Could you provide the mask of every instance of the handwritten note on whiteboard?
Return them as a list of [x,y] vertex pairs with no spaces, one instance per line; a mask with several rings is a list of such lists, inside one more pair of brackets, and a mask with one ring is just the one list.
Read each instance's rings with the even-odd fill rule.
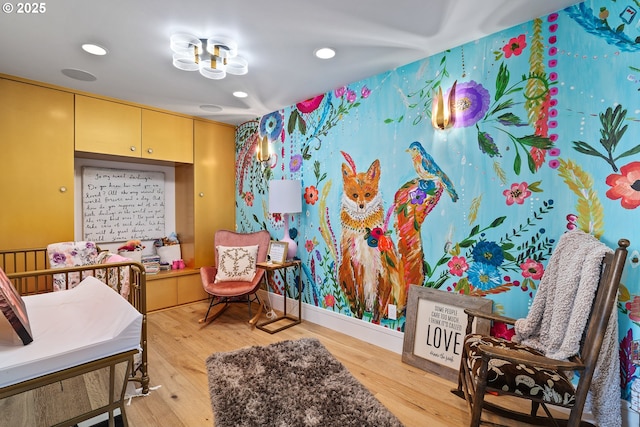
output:
[[104,243],[125,241],[130,239],[151,240],[163,237],[165,233],[165,217],[164,172],[158,172],[88,167],[82,167],[83,235],[85,240]]

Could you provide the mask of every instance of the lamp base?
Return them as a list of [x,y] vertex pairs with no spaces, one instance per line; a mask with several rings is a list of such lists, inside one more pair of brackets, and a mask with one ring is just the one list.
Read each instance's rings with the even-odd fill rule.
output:
[[289,233],[289,227],[288,214],[284,214],[284,235],[281,241],[288,243],[287,250],[287,261],[291,260],[295,258],[297,251],[297,244],[294,240],[290,238]]
[[286,260],[289,261],[295,258],[297,251],[297,243],[293,240],[286,236],[280,241],[288,243],[287,248],[287,255]]

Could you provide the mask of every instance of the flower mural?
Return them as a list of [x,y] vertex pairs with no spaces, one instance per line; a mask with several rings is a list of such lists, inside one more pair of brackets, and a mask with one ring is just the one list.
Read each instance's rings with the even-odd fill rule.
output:
[[468,275],[468,279],[472,286],[482,291],[487,291],[502,285],[502,277],[496,266],[489,264],[477,262],[470,267],[467,273]]
[[571,213],[566,215],[567,225],[566,223],[566,228],[569,230],[573,230],[577,228],[577,223],[578,217],[574,214]]
[[457,256],[453,256],[447,264],[449,268],[449,272],[453,275],[457,276],[461,276],[469,269],[469,265],[466,261],[465,257]]
[[522,55],[523,50],[527,45],[525,35],[521,33],[518,37],[512,38],[509,41],[502,49],[506,58],[510,58],[512,55],[517,56]]
[[494,242],[480,241],[474,246],[472,252],[472,256],[474,261],[478,263],[484,263],[492,265],[496,267],[500,266],[504,260],[503,249]]
[[336,300],[334,296],[332,295],[326,295],[324,298],[324,303],[325,307],[334,307],[336,303]]
[[536,280],[538,280],[542,278],[544,271],[544,267],[541,263],[530,258],[527,258],[525,262],[520,265],[522,271],[521,275],[525,278],[530,278]]
[[279,138],[283,130],[283,120],[282,115],[278,112],[273,112],[261,118],[259,127],[261,135],[266,135],[269,139],[269,140],[273,141]]
[[252,192],[246,192],[244,196],[244,200],[248,207],[249,205],[249,207],[253,206],[254,196]]
[[626,209],[634,209],[640,206],[640,162],[633,162],[626,165],[621,168],[621,174],[611,174],[606,179],[606,184],[611,187],[606,193],[607,197],[613,200],[620,199],[622,207]]
[[297,172],[301,169],[303,161],[302,155],[298,154],[294,154],[293,156],[292,154],[289,164],[289,168],[290,172]]
[[[490,101],[490,93],[481,85],[472,80],[471,81],[458,83],[455,92],[455,101],[453,110],[454,120],[454,127],[468,127],[473,125],[483,118],[489,109]],[[449,98],[449,91],[446,92],[445,100]]]
[[302,102],[296,104],[296,108],[302,113],[311,113],[317,109],[324,98],[324,94],[311,98],[310,98]]
[[313,205],[318,201],[318,191],[316,187],[314,186],[310,186],[305,188],[304,195],[305,202],[308,204]]
[[529,197],[532,193],[528,188],[528,184],[525,182],[521,183],[515,183],[511,185],[511,188],[503,191],[503,195],[506,196],[506,203],[509,207],[515,203],[522,205],[525,199]]

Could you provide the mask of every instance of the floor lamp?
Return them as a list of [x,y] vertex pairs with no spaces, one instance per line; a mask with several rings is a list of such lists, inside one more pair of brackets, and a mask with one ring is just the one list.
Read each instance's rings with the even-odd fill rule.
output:
[[271,180],[269,183],[269,193],[268,197],[269,203],[269,213],[280,213],[284,218],[284,236],[280,241],[288,243],[287,260],[291,260],[295,257],[297,250],[297,244],[289,235],[289,224],[288,219],[290,214],[299,213],[302,211],[302,201],[301,182],[298,180]]

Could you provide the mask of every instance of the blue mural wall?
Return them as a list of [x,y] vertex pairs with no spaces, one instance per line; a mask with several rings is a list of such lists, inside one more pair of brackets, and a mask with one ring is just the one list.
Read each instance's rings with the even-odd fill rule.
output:
[[[634,1],[599,0],[586,2],[428,58],[342,87],[241,125],[237,132],[237,228],[243,232],[267,228],[275,239],[283,236],[283,216],[268,213],[266,193],[269,179],[300,179],[304,190],[303,212],[290,217],[290,234],[298,243],[298,255],[303,265],[304,303],[403,331],[408,284],[416,284],[451,292],[490,297],[497,311],[513,317],[525,317],[558,236],[576,227],[593,234],[613,248],[623,236],[632,242],[618,304],[623,397],[628,399],[632,382],[638,375],[631,361],[634,340],[640,340],[640,226],[640,106],[639,5]],[[432,101],[440,89],[446,102],[455,83],[453,127],[436,131],[431,122]],[[267,164],[255,161],[257,140],[267,135],[272,155]],[[391,320],[387,314],[390,303],[396,306],[399,318]],[[277,279],[270,285],[273,292],[282,293],[282,283]]]

